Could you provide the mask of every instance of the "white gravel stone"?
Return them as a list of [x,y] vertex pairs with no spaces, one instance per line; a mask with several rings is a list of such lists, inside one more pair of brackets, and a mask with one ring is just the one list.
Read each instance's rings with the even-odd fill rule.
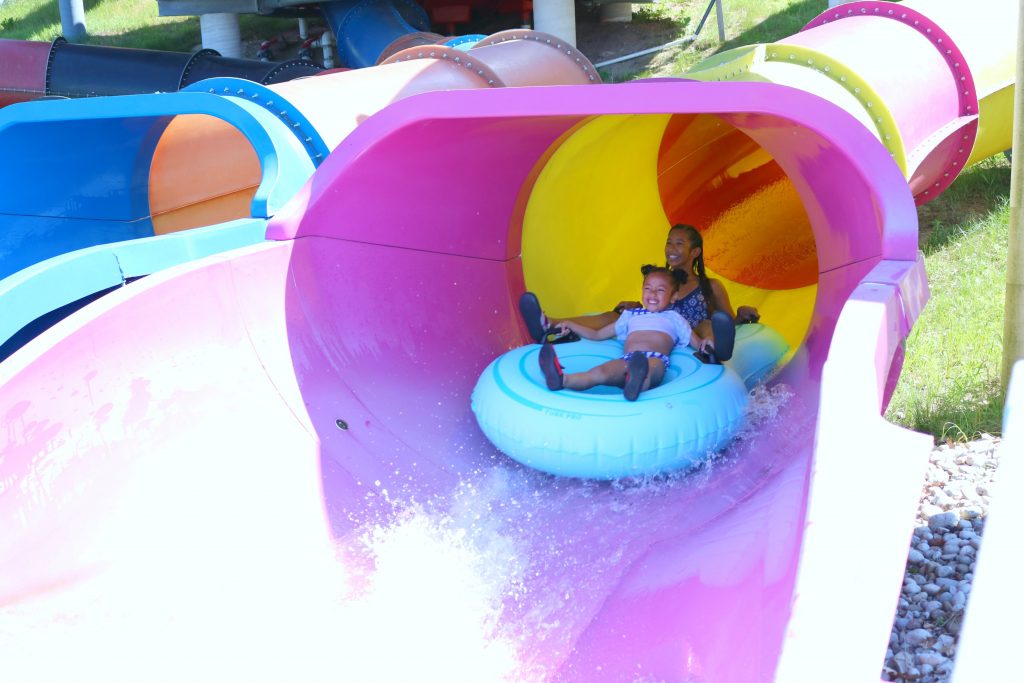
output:
[[933,667],[938,666],[946,662],[947,658],[938,652],[930,651],[925,651],[917,654],[916,659],[919,665],[930,665]]
[[959,522],[959,516],[953,512],[945,512],[932,516],[929,520],[929,526],[933,531],[951,528]]
[[922,628],[916,628],[905,633],[904,638],[904,642],[913,645],[918,645],[930,640],[934,637],[929,630]]
[[918,511],[918,525],[914,531],[907,557],[907,568],[882,673],[884,680],[948,683],[954,669],[957,640],[964,612],[968,607],[977,550],[981,545],[991,483],[996,475],[1000,455],[998,439],[985,435],[978,440],[967,444],[944,444],[935,448],[922,487]]

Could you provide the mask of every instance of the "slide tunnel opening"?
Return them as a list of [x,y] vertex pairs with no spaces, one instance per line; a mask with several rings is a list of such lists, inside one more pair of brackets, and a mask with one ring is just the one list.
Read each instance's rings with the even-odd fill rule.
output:
[[164,132],[154,151],[150,169],[148,200],[155,234],[166,234],[251,217],[252,203],[263,176],[258,155],[244,133],[230,123],[213,116],[202,114],[188,114],[174,117]]
[[645,263],[664,264],[663,243],[672,224],[685,223],[698,227],[704,240],[704,258],[708,276],[723,282],[733,306],[752,305],[760,309],[762,320],[784,334],[792,352],[800,345],[810,325],[816,299],[819,264],[810,218],[796,187],[774,157],[748,135],[717,114],[683,114],[602,115],[585,119],[560,139],[529,187],[522,224],[522,262],[526,288],[537,293],[551,317],[563,317],[606,311],[622,300],[636,300],[640,290],[639,266]]

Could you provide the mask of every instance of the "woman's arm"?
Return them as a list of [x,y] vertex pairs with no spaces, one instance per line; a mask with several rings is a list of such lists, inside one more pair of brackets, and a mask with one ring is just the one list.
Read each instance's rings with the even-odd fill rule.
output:
[[617,315],[621,314],[624,310],[638,308],[642,307],[642,303],[635,301],[620,301],[612,310],[612,312]]
[[713,305],[715,311],[721,311],[727,313],[731,318],[735,318],[735,312],[731,305],[728,294],[724,287],[719,280],[715,279],[709,280],[714,300]]
[[615,322],[610,323],[596,330],[585,326],[571,320],[560,322],[559,326],[575,332],[584,338],[598,341],[610,339],[615,337]]
[[734,312],[727,292],[719,280],[709,280],[714,298],[714,307],[716,311],[722,311],[726,313],[738,324],[753,322],[757,322],[759,318],[759,313],[755,307],[751,306],[741,306]]

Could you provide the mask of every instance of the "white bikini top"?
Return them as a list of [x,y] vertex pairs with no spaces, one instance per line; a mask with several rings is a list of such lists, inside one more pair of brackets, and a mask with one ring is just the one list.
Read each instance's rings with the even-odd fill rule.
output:
[[615,324],[616,338],[621,341],[625,340],[629,333],[639,331],[656,331],[666,333],[672,338],[675,345],[684,345],[689,344],[691,336],[691,328],[689,324],[677,310],[672,309],[656,312],[652,312],[642,308],[624,310]]

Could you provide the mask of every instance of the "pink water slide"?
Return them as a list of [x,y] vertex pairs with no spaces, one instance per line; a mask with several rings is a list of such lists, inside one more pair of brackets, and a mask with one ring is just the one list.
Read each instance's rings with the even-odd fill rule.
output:
[[[856,117],[817,95],[771,83],[703,83],[665,80],[614,85],[472,90],[419,94],[383,108],[346,137],[268,228],[268,242],[171,268],[106,296],[56,325],[0,365],[0,639],[16,680],[53,680],[101,671],[107,680],[170,679],[657,681],[878,680],[931,439],[890,425],[879,416],[899,374],[904,340],[927,299],[913,194],[893,156]],[[701,215],[726,217],[793,196],[801,218],[790,224],[762,223],[754,242],[777,245],[764,270],[725,253],[719,274],[764,292],[764,310],[795,295],[810,301],[793,356],[760,397],[748,431],[703,471],[649,482],[590,483],[550,477],[522,468],[495,451],[476,426],[468,401],[479,373],[497,354],[528,341],[514,306],[524,287],[558,281],[531,270],[539,233],[557,238],[564,225],[534,223],[538,194],[605,173],[624,194],[594,193],[593,200],[611,220],[591,237],[612,250],[639,238],[657,248],[674,210],[665,200],[662,223],[639,227],[628,222],[643,201],[663,201],[666,178],[682,193],[699,188]],[[651,163],[624,161],[648,144]],[[579,289],[600,288],[603,272],[594,272]]]

